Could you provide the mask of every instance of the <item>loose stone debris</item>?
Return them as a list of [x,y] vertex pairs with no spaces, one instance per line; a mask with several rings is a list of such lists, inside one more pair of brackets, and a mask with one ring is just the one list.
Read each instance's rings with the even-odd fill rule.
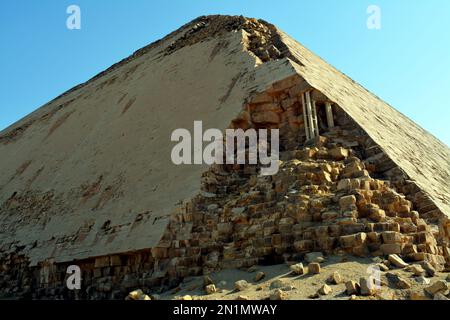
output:
[[339,273],[339,272],[336,271],[330,276],[329,281],[331,284],[335,284],[335,285],[339,284],[343,282],[343,278],[342,277]]
[[308,265],[308,273],[313,274],[319,274],[321,272],[321,268],[319,263],[317,263],[313,262]]
[[243,280],[238,280],[240,281],[235,282],[235,284],[234,286],[237,291],[243,291],[250,287],[250,285],[247,281]]
[[257,274],[255,276],[255,281],[258,282],[265,278],[266,274],[263,272],[257,272]]
[[303,275],[305,273],[305,269],[302,263],[298,263],[290,266],[290,270],[296,275]]
[[322,295],[327,295],[331,293],[332,292],[332,288],[326,284],[322,286],[319,290],[319,294]]

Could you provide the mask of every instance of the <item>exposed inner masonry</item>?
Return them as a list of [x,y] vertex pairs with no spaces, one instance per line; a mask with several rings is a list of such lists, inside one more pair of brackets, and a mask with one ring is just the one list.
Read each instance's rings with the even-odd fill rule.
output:
[[[395,253],[410,261],[429,261],[440,270],[450,263],[449,237],[450,224],[431,202],[340,107],[296,76],[274,84],[265,92],[256,94],[243,105],[242,111],[229,125],[234,128],[280,128],[282,162],[279,173],[273,176],[263,177],[258,175],[258,165],[214,165],[203,175],[203,192],[172,214],[171,221],[158,246],[144,251],[95,258],[63,264],[47,261],[34,268],[29,268],[27,259],[18,248],[1,258],[2,276],[0,281],[3,293],[30,298],[123,299],[129,290],[139,287],[149,291],[176,286],[183,277],[205,274],[224,268],[238,268],[300,260],[306,252],[321,251],[327,254],[348,254],[360,256],[379,256]],[[83,290],[73,292],[65,289],[66,267],[74,262],[83,270]]]

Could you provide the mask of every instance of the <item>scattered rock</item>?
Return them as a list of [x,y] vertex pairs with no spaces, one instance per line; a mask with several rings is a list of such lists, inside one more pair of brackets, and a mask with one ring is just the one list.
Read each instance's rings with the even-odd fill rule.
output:
[[437,294],[437,293],[441,293],[447,291],[449,288],[447,282],[444,280],[439,280],[432,285],[426,288],[425,289],[426,292],[433,296]]
[[296,275],[302,275],[306,272],[305,271],[304,267],[302,263],[298,263],[290,266],[290,270]]
[[397,254],[390,254],[388,257],[389,262],[390,262],[394,265],[399,268],[404,268],[408,266],[408,264],[401,259]]
[[448,299],[445,295],[440,292],[436,294],[435,293],[433,300],[446,300],[444,301],[450,300],[450,299]]
[[236,299],[237,300],[241,300],[243,301],[250,300],[248,296],[243,295],[239,295]]
[[337,147],[333,148],[328,151],[331,157],[332,157],[336,160],[340,161],[345,159],[347,158],[349,154],[348,150],[341,147]]
[[407,269],[415,275],[413,276],[421,277],[419,276],[424,276],[426,272],[424,268],[420,265],[416,264],[409,267],[411,268]]
[[375,297],[380,300],[393,300],[395,299],[395,295],[392,291],[386,290],[379,290],[375,292]]
[[394,284],[395,287],[399,289],[407,289],[411,288],[411,285],[409,281],[408,280],[401,277],[397,274],[393,273],[387,273],[386,275],[389,281]]
[[296,289],[296,287],[292,285],[288,285],[281,288],[283,291],[291,291]]
[[380,271],[385,272],[390,270],[388,266],[385,265],[387,264],[381,263],[380,263],[376,265],[380,270]]
[[349,295],[354,295],[359,293],[359,284],[357,282],[353,281],[348,281],[345,283],[346,289],[346,293]]
[[431,300],[426,295],[423,290],[411,290],[409,294],[409,299],[412,300]]
[[320,264],[315,262],[308,264],[308,273],[311,274],[319,274],[321,270]]
[[247,289],[250,285],[246,280],[238,280],[240,281],[236,281],[234,286],[237,291],[242,291]]
[[436,271],[434,267],[427,261],[425,261],[421,263],[421,265],[426,272],[429,277],[434,277],[436,273]]
[[264,272],[260,271],[261,272],[257,272],[255,276],[255,280],[256,282],[260,281],[265,278],[266,274]]
[[408,280],[401,277],[399,277],[398,282],[396,284],[397,288],[402,289],[407,289],[411,288],[411,284]]
[[145,295],[141,289],[137,289],[129,293],[127,298],[131,300],[143,300],[145,296]]
[[205,291],[208,295],[213,294],[217,292],[216,286],[214,284],[210,284],[205,287]]
[[431,281],[427,278],[423,276],[418,276],[420,277],[415,278],[415,280],[417,283],[426,285],[430,284]]
[[361,295],[366,296],[371,296],[375,295],[377,287],[376,287],[374,282],[372,278],[360,278],[360,282],[359,283],[360,287],[360,291]]
[[306,254],[305,257],[306,262],[311,263],[321,263],[325,261],[324,257],[323,256],[322,252],[312,252]]
[[332,288],[329,286],[325,284],[326,285],[324,285],[320,288],[318,292],[319,292],[319,294],[323,295],[327,295],[331,293],[332,292]]
[[179,299],[182,300],[188,301],[193,300],[192,296],[190,295],[186,295],[182,297]]
[[335,285],[339,284],[343,282],[343,278],[342,277],[339,273],[340,272],[335,271],[329,278],[329,282],[332,284],[336,284]]
[[272,281],[270,285],[270,289],[278,289],[284,287],[286,285],[284,281],[280,279],[275,279],[277,280]]
[[287,294],[283,291],[279,289],[276,289],[270,296],[270,300],[286,300],[287,298]]
[[316,293],[309,295],[308,298],[312,299],[316,299],[320,298],[320,295],[317,291]]

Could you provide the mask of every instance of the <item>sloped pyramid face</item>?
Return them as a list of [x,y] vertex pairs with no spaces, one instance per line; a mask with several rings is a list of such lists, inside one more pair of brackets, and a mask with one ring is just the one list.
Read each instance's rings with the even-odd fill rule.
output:
[[[261,263],[295,260],[311,250],[329,254],[340,252],[363,256],[380,256],[394,253],[414,261],[429,261],[440,269],[449,263],[450,207],[450,151],[448,147],[391,107],[333,68],[275,27],[265,22],[241,17],[209,16],[196,19],[163,39],[142,49],[86,83],[67,92],[0,133],[0,243],[1,281],[16,283],[14,287],[2,285],[6,294],[42,296],[72,294],[65,289],[64,273],[68,265],[78,264],[84,272],[83,282],[91,288],[80,295],[84,298],[117,298],[132,288],[174,284],[184,277],[223,268],[236,268]],[[192,131],[194,121],[202,120],[204,128],[280,128],[281,168],[275,176],[259,176],[258,167],[241,165],[174,165],[171,159],[171,132],[182,127]],[[313,138],[308,131],[309,116],[305,107],[306,95],[315,111],[317,131]]]

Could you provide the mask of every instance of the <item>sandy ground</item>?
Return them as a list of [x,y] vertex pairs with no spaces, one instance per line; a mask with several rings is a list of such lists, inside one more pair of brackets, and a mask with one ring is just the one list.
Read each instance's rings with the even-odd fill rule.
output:
[[[281,280],[284,285],[282,289],[286,294],[286,300],[304,300],[309,299],[326,283],[333,289],[329,295],[320,295],[317,299],[326,299],[347,300],[351,297],[345,292],[345,282],[352,280],[359,282],[360,277],[369,277],[370,267],[376,264],[371,258],[350,258],[333,256],[328,258],[321,265],[321,274],[296,276],[291,273],[288,265],[259,266],[245,270],[225,270],[209,275],[219,291],[208,296],[203,289],[203,277],[188,278],[177,288],[161,294],[160,298],[166,300],[177,299],[189,294],[193,299],[210,300],[237,300],[241,296],[245,296],[250,300],[261,300],[268,299],[275,290],[270,288],[271,284],[276,280]],[[396,289],[385,276],[386,272],[382,272],[381,281],[381,292],[374,297],[365,297],[359,296],[355,299],[409,299],[411,290],[416,292],[422,292],[424,288],[429,286],[437,281],[446,279],[448,274],[438,272],[433,278],[428,278],[431,282],[428,286],[416,282],[412,273],[402,269],[394,269],[387,271],[399,274],[403,278],[407,279],[411,284],[411,289]],[[332,285],[327,281],[331,274],[337,270],[345,281],[339,285]],[[251,285],[245,290],[237,292],[234,288],[234,283],[239,280],[245,280]],[[260,271],[266,274],[265,278],[256,283],[255,274]]]

